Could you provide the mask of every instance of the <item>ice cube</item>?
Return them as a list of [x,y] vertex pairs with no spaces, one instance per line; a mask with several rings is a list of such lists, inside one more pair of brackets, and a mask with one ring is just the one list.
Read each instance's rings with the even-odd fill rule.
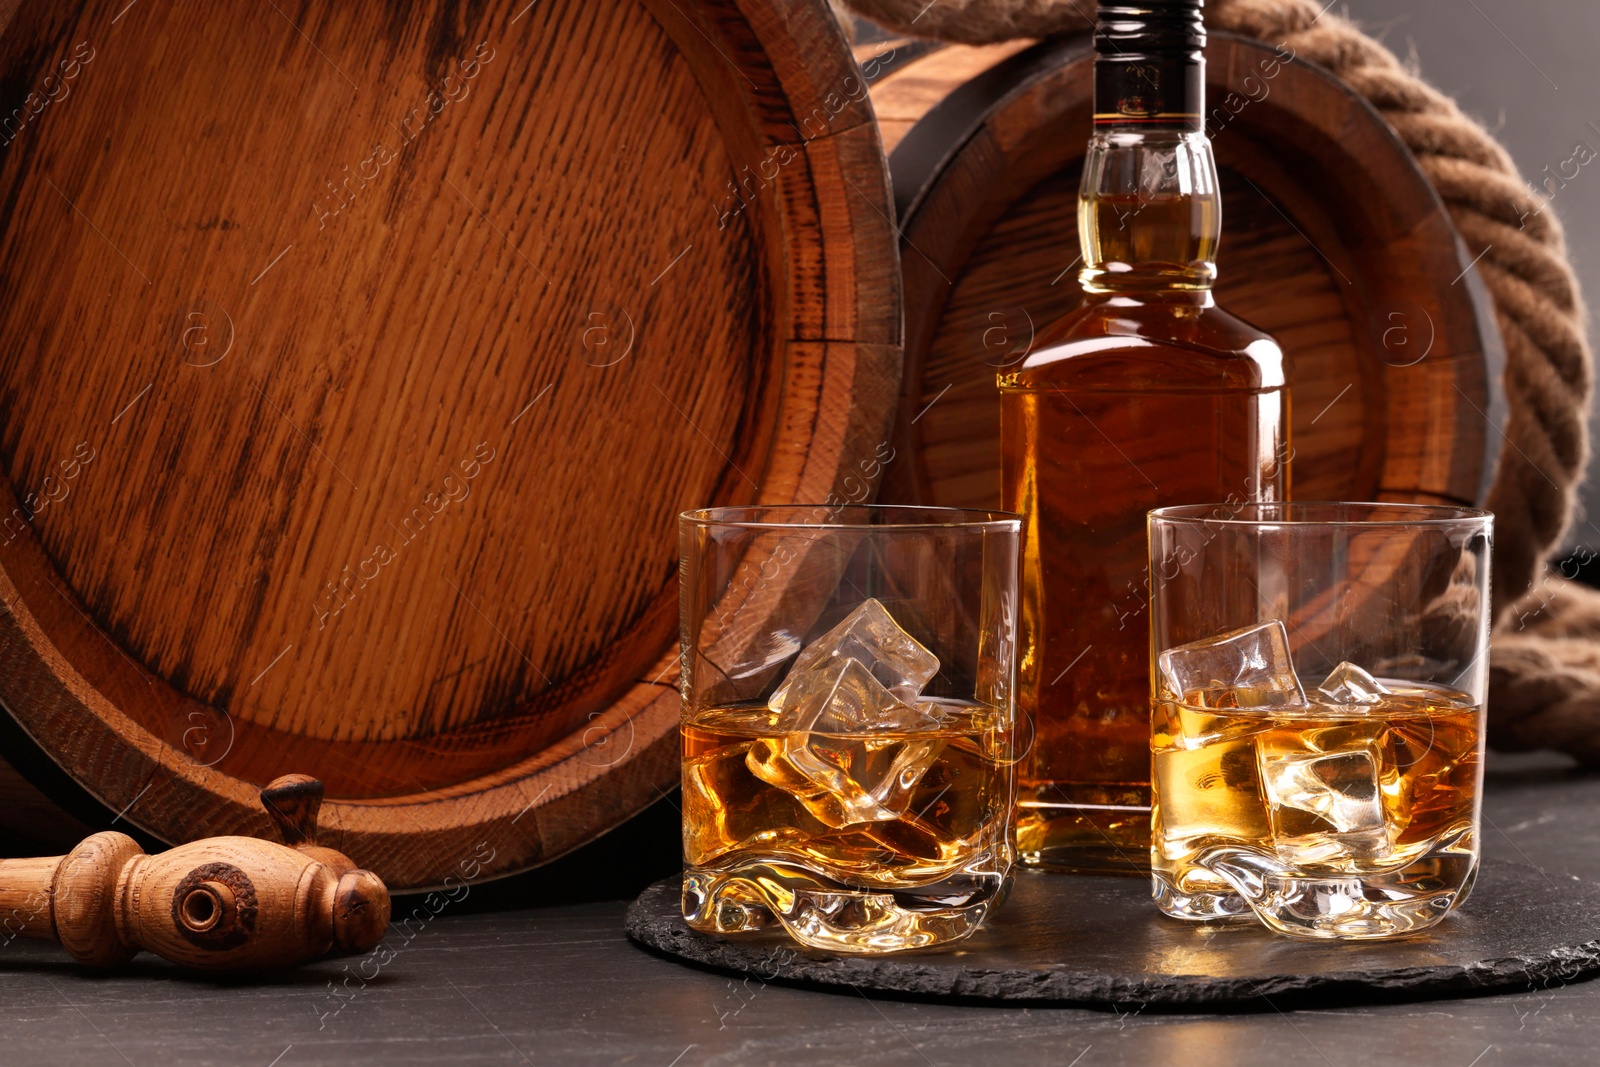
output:
[[939,659],[899,626],[880,601],[868,598],[840,623],[806,646],[796,660],[789,674],[770,699],[771,706],[782,711],[788,702],[790,689],[808,672],[848,659],[863,665],[877,681],[904,704],[912,704],[939,669]]
[[1160,845],[1177,853],[1188,852],[1196,841],[1221,838],[1245,841],[1260,840],[1270,833],[1262,800],[1262,790],[1253,739],[1219,741],[1198,749],[1171,749],[1153,754],[1153,770],[1159,799]]
[[1329,752],[1261,742],[1258,748],[1261,778],[1265,791],[1275,851],[1281,860],[1293,866],[1312,865],[1347,867],[1354,861],[1381,860],[1392,848],[1380,782],[1380,755],[1375,744],[1367,740]]
[[758,778],[790,794],[818,819],[835,828],[896,820],[905,815],[912,793],[946,742],[939,738],[920,738],[914,735],[938,730],[949,717],[941,703],[921,696],[921,689],[939,669],[939,659],[898,626],[880,602],[869,598],[832,629],[803,649],[784,681],[769,699],[781,736],[754,741],[746,757],[747,768]]
[[1189,694],[1199,698],[1193,705],[1184,705],[1171,700],[1162,700],[1155,703],[1152,710],[1152,750],[1175,749],[1202,749],[1221,741],[1245,738],[1272,728],[1271,718],[1240,715],[1223,710],[1208,708],[1204,702],[1207,697],[1226,696],[1228,705],[1237,708],[1232,691],[1216,691],[1211,693]]
[[791,795],[818,819],[834,828],[896,819],[905,814],[914,790],[946,742],[939,738],[920,739],[915,734],[938,730],[946,719],[938,702],[919,702],[922,706],[901,702],[860,662],[848,658],[832,660],[818,668],[792,673],[776,725],[782,736],[754,741],[746,758],[750,773]]
[[839,733],[856,733],[880,731],[909,731],[937,729],[943,718],[936,703],[920,700],[914,693],[908,703],[884,686],[868,667],[853,658],[834,658],[818,668],[792,671],[780,691],[773,696],[770,706],[778,713],[777,728],[787,731],[819,731]]
[[1217,709],[1248,708],[1307,707],[1306,697],[1291,661],[1287,632],[1281,620],[1271,621],[1169,649],[1158,656],[1158,673],[1165,698]]
[[895,820],[906,814],[914,791],[945,744],[942,739],[912,739],[901,736],[851,736],[800,732],[753,742],[746,756],[747,769],[758,778],[790,794],[817,819],[834,828]]
[[1315,696],[1328,703],[1343,706],[1367,706],[1379,704],[1383,697],[1391,694],[1391,690],[1359,666],[1347,661],[1339,663],[1317,689]]

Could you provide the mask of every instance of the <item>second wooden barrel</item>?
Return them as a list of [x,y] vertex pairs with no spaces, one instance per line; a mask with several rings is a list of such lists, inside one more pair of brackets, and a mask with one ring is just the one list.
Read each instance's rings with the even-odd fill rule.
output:
[[[1373,108],[1331,74],[1291,52],[1233,35],[1213,33],[1208,48],[1208,127],[1217,153],[1224,200],[1218,300],[1224,307],[1277,336],[1288,358],[1292,392],[1293,498],[1470,504],[1479,499],[1488,474],[1500,346],[1489,303],[1441,202],[1402,143]],[[1039,42],[936,49],[895,41],[858,47],[888,144],[902,234],[907,360],[896,448],[882,496],[887,501],[990,507],[999,504],[997,370],[1025,359],[1035,330],[1078,304],[1077,186],[1090,126],[1093,53],[1088,37]]]

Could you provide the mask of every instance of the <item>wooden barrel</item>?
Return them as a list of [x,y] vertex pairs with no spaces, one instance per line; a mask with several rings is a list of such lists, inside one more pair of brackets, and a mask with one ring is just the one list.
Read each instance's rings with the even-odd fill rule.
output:
[[[1217,295],[1222,306],[1277,336],[1287,354],[1292,398],[1293,498],[1471,504],[1484,490],[1500,404],[1493,394],[1502,355],[1491,306],[1441,202],[1393,131],[1356,92],[1307,60],[1238,36],[1213,32],[1208,45],[1208,126],[1219,163],[1224,215]],[[903,239],[907,357],[895,463],[885,478],[884,500],[996,507],[1000,490],[996,370],[1025,359],[1035,329],[1073,309],[1081,299],[1075,199],[1090,125],[1093,55],[1088,37],[933,50],[894,40],[857,47],[886,134]]]
[[584,3],[256,0],[0,2],[0,176],[0,604],[0,698],[19,728],[0,734],[9,760],[32,786],[65,801],[67,777],[119,819],[167,840],[268,829],[254,795],[274,775],[303,771],[326,782],[325,841],[403,890],[523,870],[588,840],[660,797],[677,782],[677,512],[713,503],[812,501],[859,490],[889,432],[901,373],[899,272],[883,154],[859,72],[823,0],[596,0]]

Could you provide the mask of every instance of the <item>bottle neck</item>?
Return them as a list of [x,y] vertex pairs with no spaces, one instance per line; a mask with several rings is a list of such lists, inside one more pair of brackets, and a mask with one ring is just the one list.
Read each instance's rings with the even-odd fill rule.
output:
[[1126,293],[1209,290],[1216,277],[1215,254],[1220,237],[1221,205],[1212,147],[1203,129],[1155,128],[1098,127],[1090,142],[1079,195],[1079,235],[1084,264],[1079,281],[1089,293]]
[[1215,162],[1203,127],[1205,34],[1201,0],[1100,0],[1095,37],[1094,128],[1080,188],[1079,229],[1084,265],[1079,280],[1088,293],[1146,293],[1208,291],[1216,276],[1214,257],[1220,234],[1221,213]]

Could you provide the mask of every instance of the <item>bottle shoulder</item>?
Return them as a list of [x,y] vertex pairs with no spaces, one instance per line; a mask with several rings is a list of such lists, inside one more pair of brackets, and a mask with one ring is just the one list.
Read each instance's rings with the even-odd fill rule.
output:
[[1271,390],[1285,386],[1284,355],[1273,337],[1208,300],[1147,301],[1091,298],[1076,310],[1038,331],[1024,361],[998,376],[1001,388],[1066,387],[1120,391],[1156,388]]

